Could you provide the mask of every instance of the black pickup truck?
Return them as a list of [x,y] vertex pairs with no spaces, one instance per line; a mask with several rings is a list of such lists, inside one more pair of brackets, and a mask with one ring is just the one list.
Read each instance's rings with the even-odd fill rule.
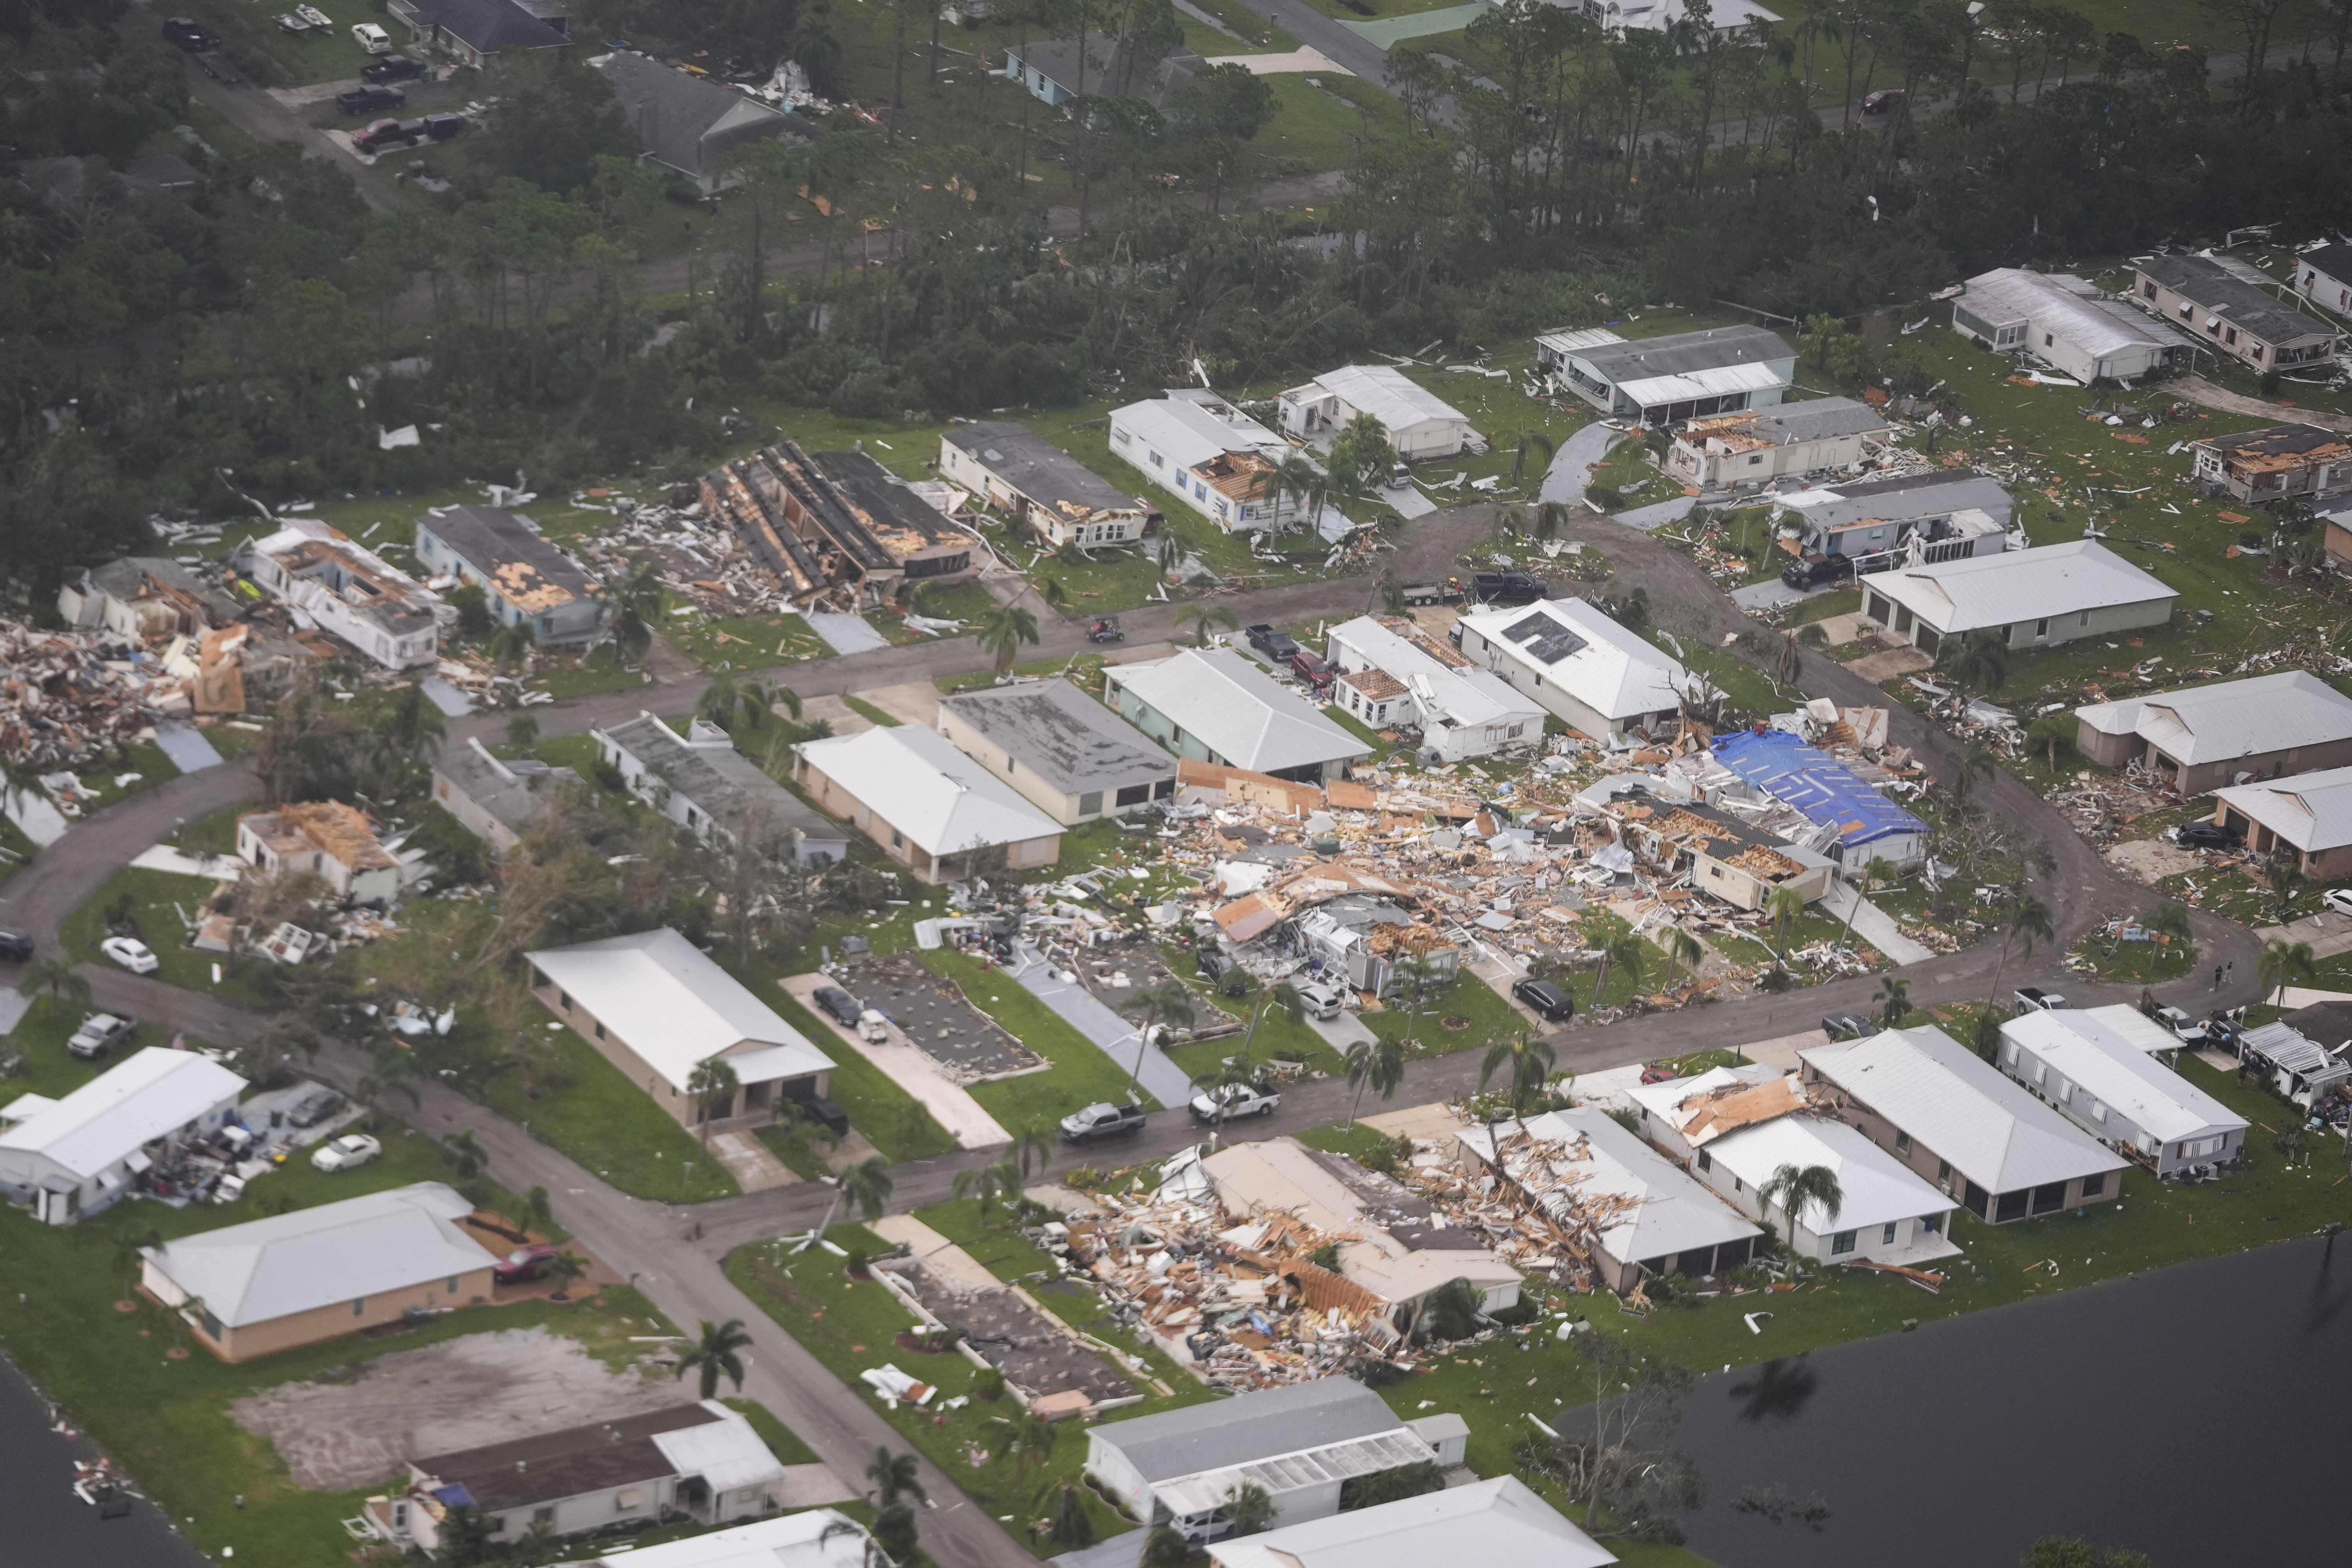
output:
[[1523,605],[1549,598],[1551,587],[1546,580],[1523,572],[1508,571],[1475,574],[1471,584],[1473,597],[1486,603],[1503,605]]
[[1097,1103],[1062,1119],[1059,1124],[1062,1141],[1075,1144],[1089,1143],[1110,1138],[1132,1135],[1141,1131],[1146,1122],[1146,1111],[1136,1104],[1116,1105]]

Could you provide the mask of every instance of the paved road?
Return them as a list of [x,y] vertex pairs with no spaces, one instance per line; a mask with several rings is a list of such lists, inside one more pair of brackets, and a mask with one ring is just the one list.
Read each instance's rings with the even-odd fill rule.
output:
[[1583,502],[1591,468],[1601,461],[1614,444],[1627,437],[1628,432],[1612,427],[1604,421],[1596,419],[1578,428],[1558,447],[1538,491],[1538,500],[1575,505]]

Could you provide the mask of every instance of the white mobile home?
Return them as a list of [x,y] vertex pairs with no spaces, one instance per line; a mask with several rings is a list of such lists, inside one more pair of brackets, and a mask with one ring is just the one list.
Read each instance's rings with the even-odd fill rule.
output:
[[2157,1060],[2133,1038],[2116,1027],[2113,1014],[2138,1017],[2136,1008],[2117,1005],[2086,1010],[2032,1011],[2000,1025],[2000,1065],[2004,1071],[2100,1142],[2144,1161],[2162,1178],[2202,1174],[2239,1158],[2249,1125],[2210,1095]]
[[1378,420],[1399,458],[1406,462],[1454,457],[1467,449],[1484,450],[1484,442],[1465,414],[1390,366],[1349,365],[1278,395],[1283,432],[1320,446],[1362,414]]

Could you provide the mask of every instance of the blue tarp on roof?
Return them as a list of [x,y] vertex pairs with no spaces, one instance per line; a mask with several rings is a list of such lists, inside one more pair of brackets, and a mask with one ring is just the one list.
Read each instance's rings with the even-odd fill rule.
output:
[[434,1489],[433,1495],[438,1500],[451,1508],[473,1508],[478,1506],[475,1499],[467,1487],[460,1483],[451,1483]]
[[1892,837],[1930,835],[1928,826],[1883,795],[1837,761],[1792,734],[1778,731],[1748,731],[1717,737],[1712,747],[1717,760],[1744,781],[1775,797],[1813,821],[1836,826],[1843,846],[1862,846]]

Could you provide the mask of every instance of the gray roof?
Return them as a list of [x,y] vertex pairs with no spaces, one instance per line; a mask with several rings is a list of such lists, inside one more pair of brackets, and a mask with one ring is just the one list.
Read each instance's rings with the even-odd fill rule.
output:
[[1345,1375],[1333,1375],[1097,1426],[1093,1435],[1120,1451],[1146,1482],[1166,1480],[1403,1428],[1403,1423],[1377,1394]]
[[2137,732],[2179,763],[2193,765],[2352,740],[2352,700],[2307,671],[2293,670],[2078,708],[2076,717],[2104,734]]
[[[1142,98],[1162,110],[1202,67],[1202,58],[1181,45],[1163,58],[1146,64],[1139,59],[1124,37],[1096,35],[1085,40],[1083,88],[1087,95]],[[1029,66],[1070,94],[1080,91],[1080,48],[1076,37],[1034,41],[1007,47],[1008,59]]]
[[1773,331],[1751,325],[1738,325],[1601,345],[1577,352],[1576,355],[1611,383],[1700,372],[1742,363],[1759,363],[1794,359],[1797,352]]
[[1066,680],[1054,679],[1037,683],[986,689],[943,698],[940,706],[1057,791],[1073,795],[1174,777],[1176,760],[1132,726]]
[[1969,509],[1981,510],[2005,525],[2013,512],[2013,500],[1999,481],[1984,474],[1939,472],[1885,480],[1848,483],[1834,482],[1815,488],[1837,498],[1802,508],[1790,506],[1788,495],[1779,498],[1777,514],[1782,521],[1800,517],[1814,530],[1836,531],[1871,522],[1906,522]]
[[2298,268],[2309,268],[2340,283],[2352,283],[2352,244],[2333,243],[2302,254],[2297,258]]
[[1367,756],[1373,750],[1308,701],[1276,682],[1260,666],[1231,649],[1183,649],[1167,658],[1116,667],[1105,672],[1108,685],[1126,689],[1235,767],[1267,773]]
[[773,826],[822,841],[842,841],[843,831],[730,746],[690,745],[665,722],[648,712],[636,719],[604,728],[601,731],[723,827],[733,833],[747,812],[764,812]]
[[511,0],[418,0],[412,15],[413,24],[436,39],[446,36],[486,56],[506,51],[561,47],[570,43],[565,34]]
[[1888,429],[1887,418],[1864,402],[1841,396],[1783,404],[1734,415],[1708,416],[1685,428],[1696,439],[1717,431],[1751,436],[1779,446]]
[[507,599],[535,614],[558,604],[596,597],[597,582],[517,514],[501,509],[467,505],[419,517],[416,527],[435,536],[478,574],[492,581]]
[[677,1467],[654,1440],[656,1436],[715,1423],[722,1417],[702,1404],[690,1403],[496,1444],[411,1459],[413,1471],[439,1484],[464,1486],[477,1508],[490,1513],[674,1477]]
[[236,602],[185,566],[167,557],[122,556],[89,571],[86,577],[91,587],[111,598],[127,603],[138,597],[147,578],[163,588],[187,594],[200,601],[207,623],[216,628],[235,621],[238,613]]
[[151,189],[172,190],[192,189],[201,179],[196,170],[184,159],[176,154],[162,153],[130,158],[123,163],[121,172],[125,180],[134,185]]
[[609,79],[624,113],[653,162],[702,182],[717,178],[720,160],[734,149],[764,139],[784,136],[812,138],[815,128],[781,110],[709,80],[672,68],[636,52],[619,50],[592,61]]
[[2335,331],[2282,301],[2263,289],[2242,279],[2213,258],[2194,255],[2158,257],[2137,264],[2139,273],[2198,305],[2201,310],[2273,345],[2286,346],[2309,338],[2333,336]]
[[1051,510],[1066,510],[1072,506],[1087,513],[1134,509],[1139,506],[1138,499],[1122,493],[1067,454],[1023,426],[1001,421],[953,426],[943,434],[942,440],[972,456],[975,460],[1033,503]]
[[469,739],[466,744],[450,748],[436,763],[435,771],[501,825],[520,836],[547,809],[562,780],[583,786],[586,782],[569,767],[553,767],[532,757],[502,761],[490,755],[478,739]]
[[2314,854],[2352,844],[2352,767],[2340,767],[2213,791],[2215,797],[2240,814],[2264,826],[2300,851]]
[[444,1184],[425,1182],[189,1236],[142,1252],[180,1290],[199,1299],[216,1320],[232,1329],[360,1299],[404,1289],[488,1268],[495,1258],[456,1223],[471,1212],[474,1205]]
[[2122,1168],[2126,1163],[1991,1065],[1935,1026],[1923,1026],[1799,1051],[1805,1063],[1940,1158],[1988,1194],[1998,1194]]
[[1994,327],[2031,321],[2095,356],[2131,347],[2147,346],[2167,349],[2187,346],[2190,341],[2166,324],[2117,301],[2105,299],[2095,284],[2070,274],[2045,274],[2020,268],[1998,268],[1968,279],[1963,297],[1955,303]]
[[1620,1562],[1515,1476],[1504,1476],[1276,1528],[1257,1535],[1217,1543],[1215,1558],[1225,1568],[1601,1568]]

